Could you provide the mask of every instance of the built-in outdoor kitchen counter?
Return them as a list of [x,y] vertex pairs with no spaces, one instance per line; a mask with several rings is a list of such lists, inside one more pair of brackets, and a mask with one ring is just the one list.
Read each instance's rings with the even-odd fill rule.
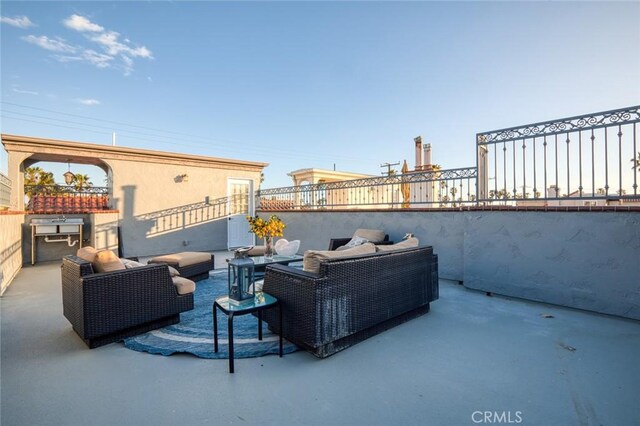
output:
[[65,216],[58,216],[49,218],[35,218],[30,220],[31,232],[31,265],[35,264],[36,260],[37,246],[38,243],[65,243],[70,247],[82,248],[84,218],[68,218]]

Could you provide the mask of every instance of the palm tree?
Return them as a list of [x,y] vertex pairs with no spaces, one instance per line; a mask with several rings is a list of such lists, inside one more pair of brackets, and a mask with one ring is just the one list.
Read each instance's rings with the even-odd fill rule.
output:
[[38,184],[39,177],[40,175],[43,171],[40,167],[34,166],[36,167],[29,167],[25,169],[24,176],[24,184],[29,186]]
[[80,192],[81,191],[85,188],[89,188],[93,186],[93,183],[89,180],[91,179],[88,175],[84,174],[75,174],[73,182],[75,189]]
[[[52,172],[47,172],[40,168],[41,167],[29,167],[25,170],[24,174],[25,182],[25,186],[31,186],[26,192],[27,196],[32,196],[36,192],[43,192],[48,193],[52,192],[52,188],[55,184],[54,176]],[[38,190],[34,191],[34,186],[42,187]]]

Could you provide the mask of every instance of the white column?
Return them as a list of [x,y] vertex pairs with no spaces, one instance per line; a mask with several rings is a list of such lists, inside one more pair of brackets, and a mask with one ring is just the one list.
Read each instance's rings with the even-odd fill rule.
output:
[[423,165],[427,168],[432,165],[431,154],[431,145],[432,144],[428,143],[424,145],[424,160]]
[[422,140],[421,136],[417,136],[414,140],[415,144],[415,171],[422,170],[422,159],[423,153],[422,144]]

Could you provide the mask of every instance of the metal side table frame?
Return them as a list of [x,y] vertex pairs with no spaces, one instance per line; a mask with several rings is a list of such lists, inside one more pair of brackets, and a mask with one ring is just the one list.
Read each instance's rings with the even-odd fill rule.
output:
[[266,293],[260,292],[256,292],[255,297],[252,301],[244,304],[236,305],[229,302],[228,296],[219,297],[214,302],[212,310],[213,316],[214,352],[218,353],[218,331],[217,310],[220,309],[228,318],[228,334],[229,356],[229,372],[234,374],[234,355],[233,332],[233,317],[249,314],[254,312],[258,312],[258,339],[262,341],[262,311],[276,307],[278,309],[279,327],[280,331],[279,338],[279,357],[283,357],[282,308],[280,302],[277,298]]

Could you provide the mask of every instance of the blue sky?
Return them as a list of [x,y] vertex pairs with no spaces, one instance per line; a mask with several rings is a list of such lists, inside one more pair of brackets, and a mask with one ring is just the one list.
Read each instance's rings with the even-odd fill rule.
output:
[[[112,131],[117,132],[117,145],[268,162],[265,187],[291,185],[287,172],[311,166],[379,175],[381,163],[407,160],[414,166],[413,137],[420,135],[433,146],[433,161],[447,169],[475,165],[475,136],[477,132],[638,104],[640,99],[640,3],[573,3],[299,2],[2,2],[1,61],[2,133],[110,144]],[[6,153],[1,152],[0,165],[6,171]]]

